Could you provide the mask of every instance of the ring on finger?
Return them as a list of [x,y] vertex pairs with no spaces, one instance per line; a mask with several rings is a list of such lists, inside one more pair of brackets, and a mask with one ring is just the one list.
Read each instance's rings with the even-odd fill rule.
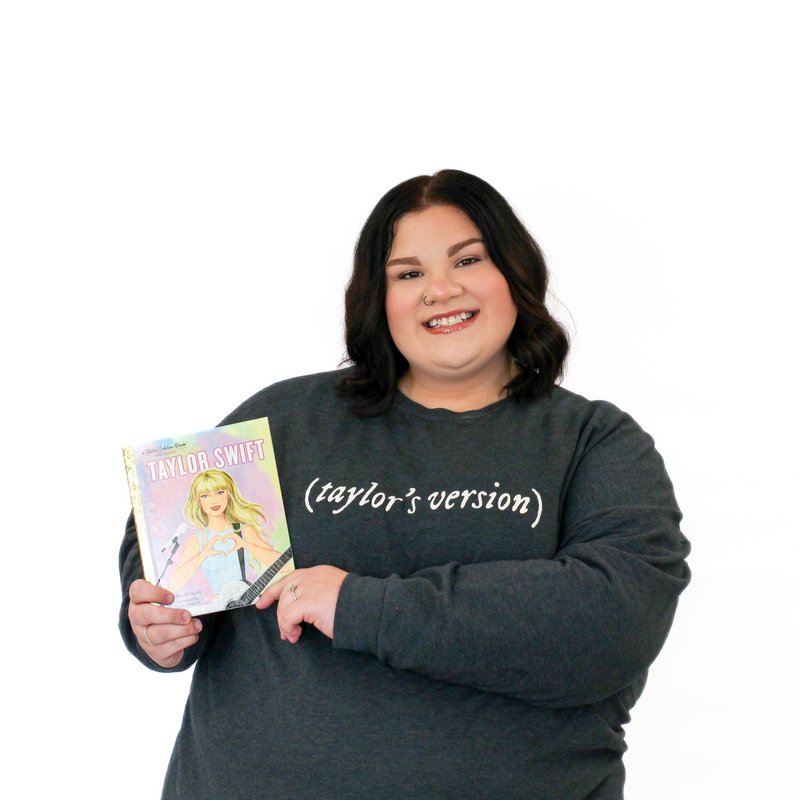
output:
[[155,646],[153,642],[149,639],[147,631],[149,627],[149,625],[143,629],[143,634],[144,638],[148,645],[152,647]]
[[298,598],[296,592],[297,588],[298,588],[296,584],[291,584],[288,588],[291,593],[294,600],[296,601]]

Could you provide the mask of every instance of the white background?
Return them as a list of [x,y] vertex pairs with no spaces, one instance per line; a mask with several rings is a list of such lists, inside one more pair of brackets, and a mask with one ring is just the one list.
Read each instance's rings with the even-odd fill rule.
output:
[[116,554],[129,504],[119,448],[125,443],[211,426],[252,392],[277,379],[336,367],[343,355],[341,299],[357,232],[381,193],[405,178],[451,166],[484,176],[506,196],[543,246],[553,273],[552,307],[574,334],[566,387],[622,406],[653,434],[670,470],[693,545],[693,580],[628,730],[628,798],[786,797],[795,784],[797,685],[792,646],[798,637],[797,565],[800,554],[793,516],[797,465],[795,298],[800,214],[797,105],[798,33],[785,2],[567,2],[520,5],[507,2],[302,3],[296,4],[177,2],[5,2],[0,13],[0,255],[2,259],[3,489],[6,502],[2,560],[3,780],[28,797],[58,796],[71,784],[85,797],[157,798],[188,687],[188,676],[152,674],[127,655],[117,633],[118,586]]

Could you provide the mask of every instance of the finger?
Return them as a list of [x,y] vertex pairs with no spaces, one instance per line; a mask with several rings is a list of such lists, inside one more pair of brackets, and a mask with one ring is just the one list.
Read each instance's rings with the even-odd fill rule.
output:
[[305,604],[300,601],[300,595],[295,599],[287,586],[280,598],[276,617],[282,639],[290,641],[293,645],[298,641],[302,633],[301,624],[304,620]]
[[288,641],[292,644],[296,644],[299,640],[302,634],[302,626],[297,625],[290,628],[285,631],[282,631],[281,636],[282,640]]
[[189,611],[185,609],[168,608],[150,603],[132,604],[129,608],[128,616],[132,624],[143,627],[156,624],[188,625],[192,619]]
[[195,634],[188,636],[179,638],[156,647],[143,646],[143,649],[151,660],[166,668],[170,668],[176,666],[182,659],[185,650],[197,643],[199,636]]
[[183,650],[167,659],[161,659],[149,657],[154,661],[163,667],[169,669],[178,665],[183,657]]
[[157,603],[169,605],[174,601],[174,595],[163,587],[156,586],[142,579],[138,579],[131,584],[129,591],[129,596],[132,603]]
[[266,590],[257,600],[256,599],[255,607],[262,610],[267,608],[273,604],[275,599],[272,595],[268,594]]
[[297,642],[302,634],[302,627],[299,623],[303,621],[301,614],[299,619],[295,621],[295,618],[291,616],[278,617],[278,625],[282,640],[286,640],[293,644]]
[[202,623],[198,620],[193,620],[188,625],[157,624],[146,625],[140,629],[138,637],[144,648],[157,648],[173,644],[178,641],[197,636],[202,629]]
[[274,603],[280,596],[284,589],[290,585],[289,577],[296,581],[299,570],[295,571],[268,586],[261,595],[255,604],[258,608],[263,609],[268,607]]

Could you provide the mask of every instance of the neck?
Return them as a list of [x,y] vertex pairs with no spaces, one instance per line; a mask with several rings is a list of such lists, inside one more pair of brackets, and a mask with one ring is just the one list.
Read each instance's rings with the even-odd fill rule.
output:
[[221,517],[210,517],[208,523],[209,530],[216,532],[220,532],[226,530],[232,526],[224,515]]
[[485,407],[506,397],[507,393],[504,388],[516,374],[518,369],[510,359],[494,374],[477,376],[473,379],[443,380],[416,373],[410,369],[399,379],[398,388],[403,394],[413,401],[427,408],[441,408],[458,412],[477,410]]

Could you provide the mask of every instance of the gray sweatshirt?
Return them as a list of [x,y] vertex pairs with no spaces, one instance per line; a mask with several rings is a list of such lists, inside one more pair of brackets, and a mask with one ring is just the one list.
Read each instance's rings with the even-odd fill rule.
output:
[[[522,405],[506,399],[474,413],[425,409],[399,394],[386,415],[359,421],[334,391],[337,372],[279,382],[245,401],[225,422],[269,416],[296,566],[331,564],[348,571],[337,605],[333,641],[308,626],[295,646],[280,640],[273,610],[244,609],[206,616],[200,642],[187,652],[178,670],[195,665],[192,686],[165,783],[164,798],[474,798],[495,797],[551,800],[618,800],[623,796],[623,726],[668,632],[680,592],[689,582],[688,543],[679,530],[680,515],[664,465],[649,436],[627,415],[607,402],[590,402],[557,386],[550,397]],[[123,596],[120,625],[127,647],[149,668],[160,670],[139,648],[127,622],[127,588],[142,572],[133,524],[129,522],[120,555]]]

